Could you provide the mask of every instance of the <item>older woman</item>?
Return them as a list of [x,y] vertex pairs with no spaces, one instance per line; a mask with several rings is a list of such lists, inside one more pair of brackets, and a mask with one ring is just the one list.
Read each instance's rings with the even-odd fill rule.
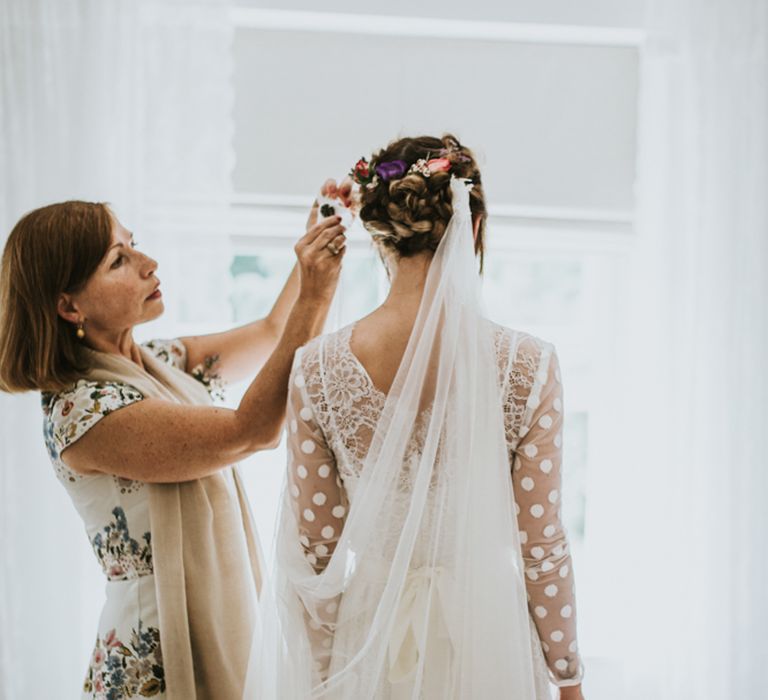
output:
[[[83,697],[116,698],[148,696],[188,700],[240,698],[248,651],[255,621],[255,594],[260,584],[259,553],[235,463],[251,453],[276,446],[283,425],[288,378],[295,350],[320,332],[336,286],[344,250],[344,228],[336,216],[317,221],[317,206],[312,209],[305,234],[294,247],[299,261],[268,316],[254,323],[218,334],[136,344],[133,327],[159,317],[164,310],[156,262],[136,248],[133,236],[104,204],[71,201],[44,207],[26,214],[12,230],[3,253],[0,295],[0,389],[9,392],[41,390],[47,447],[57,475],[74,502],[107,579],[107,598],[85,683]],[[236,410],[213,406],[209,393],[218,383],[248,377],[259,371]],[[327,181],[322,193],[347,198],[349,188]]]

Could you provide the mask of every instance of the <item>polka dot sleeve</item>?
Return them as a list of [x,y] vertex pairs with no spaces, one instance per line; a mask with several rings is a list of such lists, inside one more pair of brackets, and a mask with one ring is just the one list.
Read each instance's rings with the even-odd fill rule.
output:
[[299,526],[300,537],[308,561],[318,573],[324,569],[333,552],[343,525],[347,506],[337,469],[335,459],[315,418],[311,403],[307,394],[305,380],[299,358],[292,374],[287,413],[289,472],[289,485]]
[[[288,484],[301,543],[307,560],[316,573],[321,573],[327,565],[338,541],[345,519],[348,503],[337,468],[335,459],[317,422],[308,394],[299,351],[291,375],[287,411]],[[326,602],[323,608],[305,616],[315,663],[315,671],[321,678],[325,677],[330,659],[334,625],[339,600]]]
[[512,451],[514,495],[518,508],[518,520],[530,610],[536,625],[553,682],[560,686],[572,685],[580,682],[583,670],[577,647],[575,596],[573,573],[568,541],[561,519],[561,478],[563,410],[561,375],[557,356],[553,346],[545,343],[541,349],[519,429],[518,440]]

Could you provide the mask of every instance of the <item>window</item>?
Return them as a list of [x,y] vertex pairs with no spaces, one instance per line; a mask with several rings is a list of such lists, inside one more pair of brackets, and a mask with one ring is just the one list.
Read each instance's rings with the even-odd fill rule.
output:
[[[382,32],[361,19],[354,34],[341,30],[342,20],[327,12],[308,30],[305,15],[281,13],[272,27],[258,11],[244,14],[235,39],[235,190],[225,224],[205,236],[186,202],[183,217],[167,211],[161,221],[183,220],[190,230],[177,230],[180,254],[165,259],[160,278],[169,279],[167,303],[176,305],[177,334],[206,332],[258,318],[270,308],[294,261],[292,245],[301,233],[314,190],[328,177],[343,177],[356,160],[401,133],[453,131],[480,155],[490,208],[484,292],[489,318],[547,339],[556,345],[563,370],[565,405],[563,515],[575,556],[581,608],[591,625],[582,631],[581,646],[591,655],[609,654],[601,645],[599,588],[589,584],[599,567],[603,505],[615,496],[617,451],[613,436],[618,419],[610,404],[619,381],[613,368],[612,335],[621,307],[621,269],[633,245],[636,104],[639,39],[633,31],[568,27],[552,32],[538,25],[510,25],[491,35],[485,22],[435,23],[447,36],[420,34],[419,21],[393,19]],[[361,228],[351,229],[342,281],[329,320],[332,329],[367,314],[384,298],[388,286],[384,271]],[[261,538],[269,561],[285,462],[283,447],[251,457],[242,469]],[[344,79],[317,68],[318,56],[329,66],[344,65]],[[246,384],[230,388],[229,402],[236,403]]]

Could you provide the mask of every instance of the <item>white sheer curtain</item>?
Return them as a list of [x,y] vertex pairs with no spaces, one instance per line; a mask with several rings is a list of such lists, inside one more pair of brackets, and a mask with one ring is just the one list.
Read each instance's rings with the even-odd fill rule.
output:
[[623,656],[626,686],[612,697],[642,700],[728,700],[763,696],[768,658],[768,511],[764,503],[768,497],[768,301],[768,4],[763,0],[650,0],[641,82],[638,244],[627,267],[626,327],[619,329],[618,356],[624,367],[621,449],[617,454],[613,537],[604,554],[617,574],[604,604],[614,606],[616,650]]
[[[172,272],[162,281],[169,290],[183,275],[174,264],[181,234],[208,226],[220,233],[222,209],[228,192],[232,163],[231,29],[225,3],[215,0],[181,3],[153,0],[1,0],[0,5],[0,244],[24,211],[54,201],[73,198],[111,201],[118,215],[136,230],[140,243]],[[103,597],[103,581],[85,534],[63,488],[56,481],[43,446],[39,397],[32,395],[0,397],[0,698],[11,700],[54,700],[77,697],[95,636],[96,622]],[[160,212],[177,211],[183,201],[195,201],[195,223],[180,222],[167,234]],[[171,303],[158,331],[175,325],[179,305]]]

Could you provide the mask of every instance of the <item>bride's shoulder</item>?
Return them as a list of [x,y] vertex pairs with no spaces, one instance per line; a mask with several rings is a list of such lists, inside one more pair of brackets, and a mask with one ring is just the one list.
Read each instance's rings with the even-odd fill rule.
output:
[[338,330],[320,335],[311,340],[299,349],[296,354],[295,362],[300,363],[306,372],[318,366],[321,356],[326,361],[344,347],[348,340],[352,328],[354,324],[351,324]]
[[498,365],[498,376],[505,417],[505,425],[508,432],[520,436],[527,410],[534,410],[541,400],[543,387],[547,386],[550,376],[556,377],[559,383],[558,365],[554,344],[547,340],[528,331],[508,327],[493,323],[492,330],[496,339],[495,343]]
[[505,396],[526,396],[537,381],[544,381],[546,369],[555,355],[554,344],[534,334],[524,330],[512,328],[493,323],[491,328],[494,333],[499,382]]
[[514,365],[536,366],[541,358],[554,352],[555,348],[553,343],[543,338],[522,329],[513,328],[489,321],[489,327],[494,339],[497,357],[501,363],[507,366]]

